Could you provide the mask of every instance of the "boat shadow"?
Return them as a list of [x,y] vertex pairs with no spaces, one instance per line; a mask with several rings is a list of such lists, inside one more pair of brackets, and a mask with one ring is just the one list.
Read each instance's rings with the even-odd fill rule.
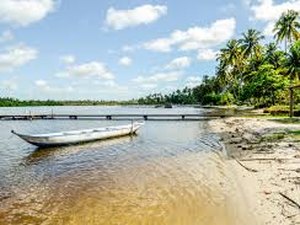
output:
[[52,147],[39,147],[35,149],[27,156],[26,156],[24,160],[26,165],[35,164],[37,164],[43,161],[50,161],[55,159],[59,157],[76,154],[78,154],[83,151],[95,150],[103,150],[109,148],[110,146],[132,142],[133,140],[137,135],[138,134],[134,134],[129,136],[125,136],[103,140],[88,142],[62,146]]

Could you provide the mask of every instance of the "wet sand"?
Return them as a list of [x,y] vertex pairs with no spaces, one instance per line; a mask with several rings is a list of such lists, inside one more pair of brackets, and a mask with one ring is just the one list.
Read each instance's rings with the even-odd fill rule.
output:
[[209,122],[209,128],[215,133],[220,135],[225,146],[228,157],[228,164],[231,168],[232,173],[240,187],[242,193],[245,193],[244,203],[248,208],[249,213],[253,215],[253,224],[276,224],[291,225],[300,224],[300,142],[290,135],[288,131],[295,130],[300,130],[300,124],[284,124],[270,119],[244,118],[227,118],[214,120]]

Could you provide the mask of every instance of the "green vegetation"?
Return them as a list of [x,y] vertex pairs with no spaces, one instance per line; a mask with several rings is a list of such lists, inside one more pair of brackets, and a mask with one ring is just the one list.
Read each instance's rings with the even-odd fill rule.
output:
[[[228,41],[224,48],[220,49],[217,59],[218,63],[215,76],[204,76],[202,83],[198,86],[192,89],[185,88],[183,91],[178,90],[168,95],[154,94],[150,95],[145,98],[139,99],[139,103],[144,104],[161,104],[167,102],[178,104],[194,104],[194,103],[206,105],[229,105],[233,104],[240,105],[253,105],[257,107],[264,107],[279,104],[288,104],[289,96],[288,87],[297,83],[300,77],[300,31],[299,13],[293,10],[289,10],[281,16],[275,25],[274,30],[274,42],[262,44],[264,37],[261,32],[254,29],[250,29],[241,35],[241,39],[233,39]],[[296,91],[295,101],[300,103],[300,96]],[[284,51],[277,46],[280,42],[284,42]]]
[[[289,106],[285,105],[274,105],[276,106],[272,106],[268,108],[264,109],[264,113],[269,113],[274,116],[285,116],[289,114]],[[296,116],[300,116],[300,106],[298,105],[297,105],[294,110],[294,115]]]
[[284,132],[273,133],[271,134],[267,134],[261,137],[262,138],[258,141],[261,143],[262,142],[266,142],[270,143],[273,142],[277,142],[284,139],[289,139],[289,141],[298,142],[300,141],[300,130],[288,130]]
[[287,132],[289,133],[289,134],[300,135],[300,130],[294,130],[292,131]]
[[138,104],[154,105],[167,104],[165,103],[182,104],[193,104],[197,103],[195,98],[195,94],[193,91],[193,89],[187,87],[182,90],[178,90],[168,95],[163,95],[159,93],[151,94],[145,97],[146,98],[141,98],[137,100]]
[[[266,44],[262,44],[264,37],[259,30],[250,29],[243,33],[240,39],[235,39],[229,40],[225,46],[220,50],[217,59],[216,74],[211,76],[204,76],[201,84],[193,88],[186,87],[182,90],[178,90],[166,95],[159,93],[151,94],[147,96],[136,100],[124,101],[54,101],[50,100],[44,101],[22,101],[17,99],[5,98],[0,99],[0,106],[36,106],[45,105],[49,106],[56,105],[111,105],[148,104],[152,105],[169,104],[191,104],[214,105],[250,105],[258,107],[267,107],[277,105],[275,104],[287,105],[290,99],[296,103],[300,103],[300,91],[296,91],[293,99],[289,94],[289,87],[295,85],[299,85],[300,71],[300,31],[299,13],[293,10],[288,10],[285,14],[284,12],[274,26],[274,41]],[[287,114],[289,109],[279,106],[278,113]],[[279,43],[284,43],[284,51],[279,48]],[[268,111],[276,113],[274,108],[269,108]],[[300,115],[300,109],[295,111],[296,115]]]
[[285,138],[286,137],[286,133],[272,133],[274,134],[270,134],[263,136],[261,140],[259,141],[264,141],[269,142],[281,140]]
[[27,106],[83,106],[104,105],[126,105],[137,104],[137,102],[133,100],[127,101],[98,101],[86,100],[68,101],[64,101],[44,100],[46,101],[38,100],[22,100],[11,98],[0,98],[0,107],[10,107],[14,106],[18,107]]

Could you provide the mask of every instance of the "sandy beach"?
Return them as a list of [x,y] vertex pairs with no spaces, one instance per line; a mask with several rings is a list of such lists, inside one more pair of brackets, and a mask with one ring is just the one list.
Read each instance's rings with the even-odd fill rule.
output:
[[209,122],[209,126],[211,130],[221,136],[221,139],[225,146],[229,165],[235,178],[239,184],[244,197],[244,202],[247,206],[249,211],[253,216],[253,224],[276,224],[291,225],[300,224],[300,143],[296,136],[290,135],[291,131],[300,130],[300,124],[287,124],[274,120],[262,118],[227,118],[214,120]]

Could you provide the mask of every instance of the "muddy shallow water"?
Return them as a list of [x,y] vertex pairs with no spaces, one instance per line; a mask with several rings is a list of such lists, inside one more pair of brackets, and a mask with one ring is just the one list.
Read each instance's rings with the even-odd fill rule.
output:
[[[91,224],[124,225],[128,224],[193,225],[223,225],[246,224],[245,210],[240,204],[242,197],[239,193],[238,186],[226,164],[222,147],[215,135],[208,132],[204,122],[164,121],[148,121],[137,136],[127,137],[105,141],[73,146],[39,150],[9,133],[10,129],[32,133],[106,126],[126,123],[126,121],[2,121],[0,135],[0,224]],[[197,109],[184,109],[193,112]]]

